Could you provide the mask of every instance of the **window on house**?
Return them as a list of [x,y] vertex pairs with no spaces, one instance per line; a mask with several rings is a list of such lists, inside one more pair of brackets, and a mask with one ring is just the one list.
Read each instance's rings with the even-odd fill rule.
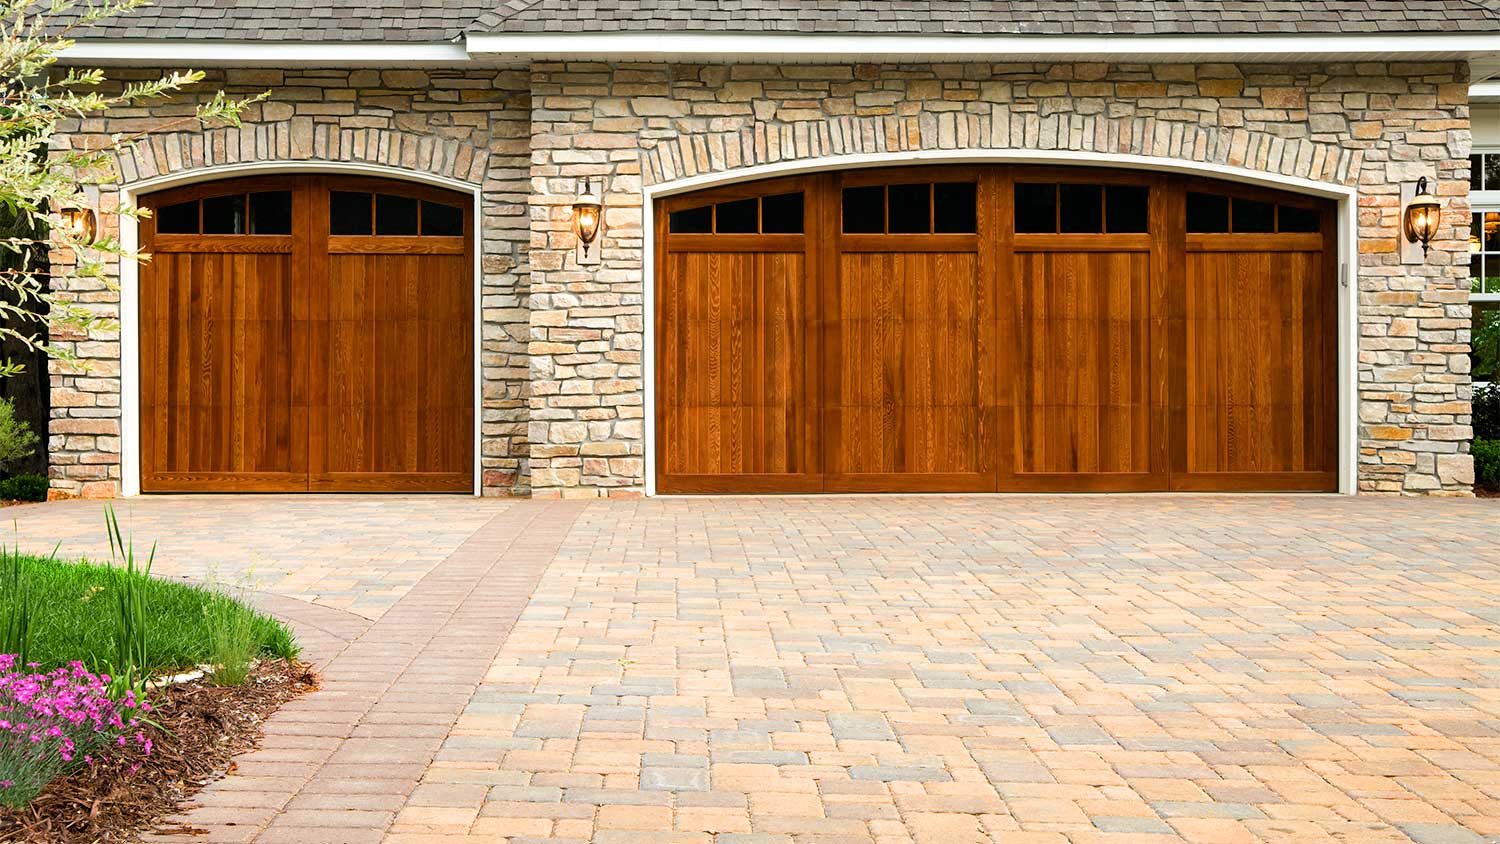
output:
[[1492,191],[1500,191],[1500,152],[1473,153],[1470,157],[1471,171],[1471,191],[1485,190]]
[[726,201],[672,211],[668,216],[668,231],[672,234],[801,234],[804,230],[804,196],[802,192],[788,193]]
[[1480,210],[1471,215],[1470,247],[1471,339],[1471,376],[1477,382],[1500,382],[1500,210]]
[[842,190],[843,233],[848,234],[974,234],[977,230],[977,184],[973,182],[919,182],[901,184],[847,187]]
[[1470,251],[1470,289],[1472,294],[1500,294],[1500,211],[1482,211],[1471,214]]
[[1015,185],[1015,230],[1019,233],[1064,233],[1095,234],[1144,233],[1148,231],[1149,187],[1136,185],[1107,185],[1088,183],[1021,183]]

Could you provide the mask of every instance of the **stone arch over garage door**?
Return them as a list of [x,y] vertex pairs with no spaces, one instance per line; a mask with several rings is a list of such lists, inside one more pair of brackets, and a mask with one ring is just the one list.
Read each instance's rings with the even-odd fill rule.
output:
[[1017,112],[997,103],[985,113],[959,112],[928,113],[911,117],[844,117],[789,123],[756,122],[736,130],[689,135],[646,145],[643,178],[654,184],[767,165],[844,156],[877,156],[925,151],[957,151],[1028,150],[1077,154],[1083,157],[1097,154],[1173,160],[1225,167],[1328,184],[1345,185],[1357,182],[1363,151],[1333,144],[1242,129],[1210,129],[1177,121],[1058,113],[1044,117],[1035,112]]

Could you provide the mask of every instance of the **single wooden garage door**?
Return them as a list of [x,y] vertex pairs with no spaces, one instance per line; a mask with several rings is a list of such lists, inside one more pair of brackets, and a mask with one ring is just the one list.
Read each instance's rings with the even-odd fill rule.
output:
[[468,198],[453,192],[389,180],[312,176],[228,180],[158,193],[142,199],[154,215],[141,223],[142,249],[154,256],[140,271],[142,490],[146,491],[470,491],[473,483],[473,370],[472,213]]
[[1334,209],[1328,201],[1209,180],[1088,168],[987,166],[848,171],[740,185],[663,200],[657,210],[656,349],[657,484],[662,492],[1109,490],[1331,490],[1337,486]]

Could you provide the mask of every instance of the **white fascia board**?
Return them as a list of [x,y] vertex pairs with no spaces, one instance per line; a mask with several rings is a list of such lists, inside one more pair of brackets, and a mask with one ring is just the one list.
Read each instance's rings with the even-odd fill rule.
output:
[[1037,58],[1246,58],[1272,61],[1288,57],[1455,57],[1500,54],[1500,34],[1365,36],[1359,35],[1195,36],[866,35],[773,33],[625,32],[619,33],[504,33],[469,34],[465,39],[470,55],[503,54],[536,57],[592,56],[761,58],[807,56],[815,59],[985,56],[1021,60]]
[[1488,101],[1500,100],[1500,82],[1489,81],[1474,84],[1470,86],[1469,93],[1471,100]]
[[430,43],[308,42],[243,42],[195,40],[85,39],[80,39],[59,55],[63,63],[79,62],[193,64],[206,64],[212,66],[279,64],[288,65],[369,65],[463,63],[471,58],[462,44],[449,42]]

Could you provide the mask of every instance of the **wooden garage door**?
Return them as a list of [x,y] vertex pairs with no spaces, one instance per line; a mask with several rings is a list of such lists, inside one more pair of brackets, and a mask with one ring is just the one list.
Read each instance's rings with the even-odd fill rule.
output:
[[1332,204],[1310,198],[1181,177],[1098,169],[992,166],[907,168],[841,172],[750,184],[667,199],[657,207],[656,394],[658,488],[665,492],[1117,490],[1327,490],[1336,488],[1336,363]]
[[298,176],[231,180],[154,194],[142,200],[154,215],[142,221],[142,249],[155,257],[140,269],[142,490],[147,491],[469,491],[472,487],[472,217],[468,200],[457,193],[386,180]]

